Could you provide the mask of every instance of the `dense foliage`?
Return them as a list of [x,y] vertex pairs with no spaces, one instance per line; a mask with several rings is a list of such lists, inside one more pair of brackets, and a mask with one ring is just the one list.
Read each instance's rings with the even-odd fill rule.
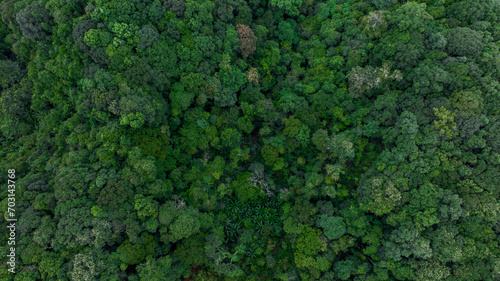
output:
[[[3,179],[9,169],[16,169],[16,233],[17,274],[6,271],[9,229],[0,227],[0,280],[286,280],[499,280],[500,274],[500,2],[496,0],[319,0],[0,0],[0,165]],[[0,191],[1,220],[6,224],[8,200],[5,180]]]

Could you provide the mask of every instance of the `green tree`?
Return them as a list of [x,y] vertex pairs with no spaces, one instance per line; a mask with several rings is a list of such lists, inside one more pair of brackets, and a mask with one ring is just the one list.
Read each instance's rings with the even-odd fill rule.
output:
[[450,268],[447,267],[439,262],[435,261],[422,261],[424,262],[419,262],[417,268],[415,272],[415,278],[418,278],[420,280],[445,280],[450,275]]
[[413,81],[413,85],[412,89],[417,93],[421,95],[427,95],[431,93],[439,93],[444,91],[445,87],[451,83],[451,78],[449,73],[440,66],[440,64],[432,63],[429,59],[420,63],[418,67],[411,73],[408,80]]
[[367,15],[362,18],[361,23],[362,29],[368,34],[369,38],[377,38],[381,37],[383,33],[388,29],[388,23],[386,19],[386,13],[382,11],[372,11]]
[[294,20],[290,19],[286,20],[288,21],[281,21],[278,26],[278,28],[276,32],[276,35],[280,41],[284,41],[288,43],[289,44],[294,44],[298,43],[299,38],[297,37],[296,28],[297,24]]
[[230,128],[225,128],[221,133],[221,134],[220,138],[223,145],[224,146],[231,148],[235,147],[240,145],[242,136],[240,132],[236,129]]
[[184,17],[184,13],[186,9],[186,5],[185,1],[179,0],[168,0],[164,2],[164,5],[168,10],[173,12],[176,16],[181,18]]
[[364,180],[362,184],[358,187],[358,194],[360,198],[360,202],[363,204],[363,209],[374,213],[378,216],[389,213],[401,202],[402,195],[395,184],[391,181],[382,176],[383,177],[376,177],[376,176],[369,179]]
[[229,56],[225,55],[221,64],[218,74],[221,84],[221,88],[219,92],[215,92],[214,100],[217,105],[223,107],[231,106],[235,104],[237,100],[237,93],[246,82],[246,75],[236,66],[230,65]]
[[90,29],[85,33],[83,41],[89,46],[93,48],[102,47],[106,47],[111,43],[112,37],[111,33],[107,32],[106,30],[100,29]]
[[64,262],[63,258],[56,254],[57,253],[49,252],[45,252],[42,254],[42,258],[39,264],[39,268],[38,268],[42,278],[48,278],[55,277],[57,274],[58,270]]
[[140,280],[150,280],[161,281],[174,280],[174,276],[171,275],[171,270],[170,270],[172,263],[172,258],[169,256],[164,256],[157,259],[151,256],[151,255],[146,257],[145,261],[137,266],[137,270]]
[[92,242],[92,225],[93,223],[91,219],[90,208],[82,207],[77,208],[73,207],[67,211],[67,214],[60,219],[57,225],[57,229],[51,241],[51,245],[57,252],[68,248],[70,249],[88,245]]
[[285,11],[288,15],[293,16],[298,16],[299,14],[299,10],[298,10],[301,6],[303,2],[302,0],[271,0],[270,3],[273,7],[277,7]]
[[196,233],[200,230],[201,223],[200,222],[199,212],[192,208],[188,208],[179,213],[169,227],[170,233],[174,242],[183,238],[186,238]]
[[152,196],[146,197],[145,197],[141,194],[137,194],[134,199],[134,207],[137,212],[139,219],[146,219],[147,217],[151,217],[156,218],[158,214],[158,202],[151,197]]
[[370,0],[370,3],[374,5],[378,10],[388,10],[393,4],[391,0]]
[[447,37],[447,50],[451,55],[460,56],[464,56],[474,58],[480,57],[483,46],[482,41],[482,35],[478,32],[469,28],[463,27],[459,27],[449,30]]
[[145,249],[144,245],[140,244],[133,244],[128,241],[130,240],[127,240],[124,242],[118,247],[117,252],[119,256],[119,259],[124,263],[128,265],[132,265],[141,263],[147,254],[147,250]]
[[43,40],[49,34],[47,29],[50,24],[50,13],[40,4],[36,0],[30,4],[21,10],[16,14],[16,20],[21,30],[24,37],[31,40]]
[[441,260],[445,262],[460,262],[463,258],[462,249],[464,241],[463,237],[459,234],[458,230],[455,226],[447,224],[442,226],[433,233],[434,238],[432,239],[433,252],[441,257]]
[[463,1],[458,1],[451,3],[446,9],[446,14],[447,18],[454,18],[458,20],[463,22],[464,25],[472,24],[476,22],[483,21],[490,21],[496,18],[494,11],[495,7],[495,2],[490,0],[483,1],[477,1],[473,2]]
[[20,63],[9,60],[0,60],[0,87],[5,88],[6,88],[14,83],[18,82],[21,78],[24,72],[21,68]]
[[432,21],[433,17],[427,13],[425,3],[420,4],[412,1],[404,4],[391,15],[391,24],[397,26],[398,30],[401,32],[409,31],[410,32],[417,30],[421,32],[425,31],[428,22]]
[[346,233],[346,229],[343,223],[343,218],[341,217],[333,216],[329,216],[324,214],[319,217],[320,218],[316,221],[317,225],[323,228],[324,234],[329,238],[327,239],[334,240],[339,238]]
[[295,247],[296,251],[294,254],[296,265],[301,268],[314,268],[316,260],[314,258],[321,250],[326,250],[326,243],[323,242],[320,237],[321,231],[310,227],[307,227],[302,234],[299,235],[297,239],[297,243]]
[[351,275],[353,275],[353,274],[356,269],[354,266],[354,262],[350,260],[342,260],[335,263],[333,269],[335,273],[335,276],[341,280],[348,280]]
[[446,108],[442,107],[440,108],[434,108],[434,112],[437,117],[439,117],[439,119],[435,121],[434,122],[434,127],[439,130],[440,134],[447,137],[447,138],[451,138],[456,134],[457,126],[456,128],[456,123],[454,120],[456,114],[453,112],[448,111]]
[[421,236],[420,232],[416,229],[413,223],[409,222],[408,223],[404,223],[397,229],[391,232],[390,239],[389,241],[383,241],[383,244],[386,250],[386,256],[391,259],[395,261],[400,261],[404,257],[408,257],[412,255],[417,258],[422,259],[429,259],[432,255],[433,252],[430,246],[430,241]]
[[99,277],[104,270],[105,266],[104,262],[96,255],[94,253],[87,251],[87,253],[79,253],[74,256],[73,265],[73,269],[67,274],[74,280],[84,280],[95,279]]
[[138,32],[139,42],[137,46],[137,48],[143,50],[147,48],[152,46],[153,44],[159,40],[159,35],[157,30],[156,29],[153,25],[144,25]]

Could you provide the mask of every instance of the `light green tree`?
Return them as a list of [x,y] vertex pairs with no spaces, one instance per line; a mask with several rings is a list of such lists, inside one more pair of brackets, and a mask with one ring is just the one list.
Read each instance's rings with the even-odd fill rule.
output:
[[456,123],[454,119],[456,115],[456,113],[448,111],[445,107],[440,107],[442,108],[434,108],[434,112],[435,116],[439,118],[438,120],[434,121],[434,127],[439,130],[440,134],[448,138],[452,138],[457,132],[457,127]]

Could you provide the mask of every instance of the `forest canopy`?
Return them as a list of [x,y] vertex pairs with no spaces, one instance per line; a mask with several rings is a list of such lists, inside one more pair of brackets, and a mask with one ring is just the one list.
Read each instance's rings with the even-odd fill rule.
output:
[[[0,192],[0,249],[0,280],[51,280],[212,281],[221,280],[354,280],[359,281],[396,280],[491,281],[500,279],[500,4],[499,0],[269,0],[0,0],[0,166],[3,180]],[[15,251],[15,274],[8,262]],[[6,226],[15,218],[15,232]]]

